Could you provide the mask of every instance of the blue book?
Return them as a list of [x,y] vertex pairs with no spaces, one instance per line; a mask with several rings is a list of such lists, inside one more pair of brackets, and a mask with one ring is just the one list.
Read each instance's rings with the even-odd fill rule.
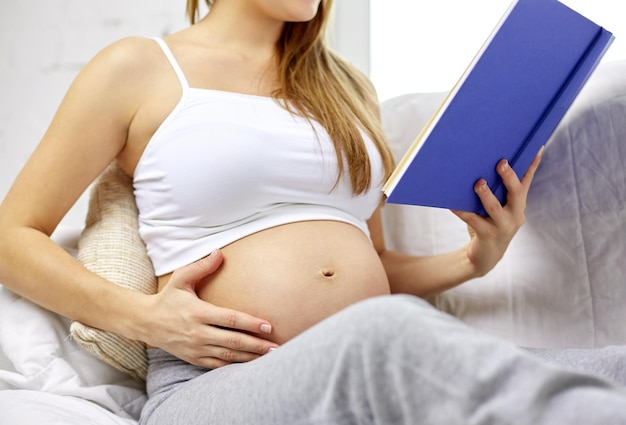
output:
[[539,150],[547,141],[614,39],[611,33],[565,5],[556,0],[518,0],[513,2],[459,81],[451,91],[399,163],[383,189],[389,203],[419,205],[485,213],[481,203],[473,188],[474,182],[483,177],[502,204],[506,202],[506,190],[494,167],[500,159],[507,159],[517,174],[521,178]]

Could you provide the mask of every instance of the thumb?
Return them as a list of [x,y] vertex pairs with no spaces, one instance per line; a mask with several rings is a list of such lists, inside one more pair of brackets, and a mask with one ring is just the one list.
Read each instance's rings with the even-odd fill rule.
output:
[[195,284],[207,276],[215,272],[219,268],[223,261],[223,256],[220,250],[215,250],[209,254],[209,255],[181,268],[176,270],[172,276],[171,282],[173,286],[189,288],[193,290],[195,288]]

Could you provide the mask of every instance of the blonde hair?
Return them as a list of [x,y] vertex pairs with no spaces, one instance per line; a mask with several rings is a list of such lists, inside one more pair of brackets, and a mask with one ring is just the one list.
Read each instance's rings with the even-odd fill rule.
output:
[[[321,0],[317,15],[309,22],[287,22],[277,45],[279,87],[273,95],[278,100],[287,108],[316,121],[327,131],[334,144],[338,161],[337,183],[345,171],[345,163],[349,172],[353,193],[358,194],[367,191],[371,186],[371,166],[366,148],[360,129],[373,141],[382,158],[385,180],[394,169],[394,161],[379,120],[376,93],[365,76],[327,47],[324,36],[333,2],[333,0]],[[187,0],[187,15],[192,24],[196,22],[199,12],[198,0]],[[214,0],[205,0],[209,10]]]
[[[198,0],[187,0],[186,13],[187,17],[192,25],[196,22],[199,17],[200,9]],[[213,0],[205,0],[209,10],[213,3]]]

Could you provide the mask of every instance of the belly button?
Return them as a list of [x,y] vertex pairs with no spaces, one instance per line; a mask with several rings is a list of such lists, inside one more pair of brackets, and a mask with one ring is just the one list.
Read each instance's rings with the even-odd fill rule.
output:
[[336,273],[332,270],[328,269],[324,269],[322,270],[321,271],[321,275],[324,277],[333,277],[335,274]]

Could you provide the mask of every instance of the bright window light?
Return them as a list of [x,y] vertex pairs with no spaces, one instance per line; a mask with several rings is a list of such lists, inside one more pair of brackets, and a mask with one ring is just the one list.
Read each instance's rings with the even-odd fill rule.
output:
[[[511,3],[511,0],[438,0],[434,1],[406,0],[371,0],[371,57],[370,76],[377,89],[380,100],[412,92],[425,92],[448,91],[456,82]],[[626,14],[622,13],[623,0],[561,0],[566,4],[612,32],[616,38],[603,61],[626,59]]]

